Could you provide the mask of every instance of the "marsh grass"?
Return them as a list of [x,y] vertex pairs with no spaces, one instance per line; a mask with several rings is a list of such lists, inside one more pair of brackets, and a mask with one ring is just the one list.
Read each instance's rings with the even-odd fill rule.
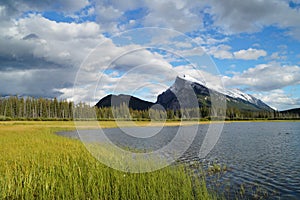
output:
[[[198,177],[192,176],[188,169],[183,165],[170,166],[163,169],[152,172],[144,173],[125,173],[108,167],[102,164],[89,154],[81,142],[76,140],[62,137],[55,135],[54,132],[65,130],[74,130],[74,124],[71,122],[65,122],[60,121],[56,122],[0,122],[0,199],[215,199],[216,195],[209,193],[206,187],[204,179]],[[113,124],[107,124],[107,127],[113,127]]]

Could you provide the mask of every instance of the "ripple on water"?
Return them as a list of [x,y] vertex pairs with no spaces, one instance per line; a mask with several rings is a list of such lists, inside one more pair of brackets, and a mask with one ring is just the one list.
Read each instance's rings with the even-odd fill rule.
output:
[[[255,192],[262,190],[268,191],[268,199],[300,199],[300,123],[294,122],[276,122],[258,123],[229,123],[225,125],[219,141],[213,149],[204,160],[207,165],[216,160],[220,163],[226,165],[230,170],[218,177],[218,183],[221,183],[220,190],[228,190],[232,192],[229,196],[234,197],[235,192],[240,189],[240,185],[249,185],[249,190],[245,193],[251,197],[256,196]],[[122,145],[136,148],[153,150],[158,149],[168,144],[173,139],[179,127],[164,127],[158,134],[152,137],[139,139],[127,136],[119,129],[107,129],[106,133],[113,141]],[[199,161],[198,155],[200,147],[208,127],[208,125],[200,125],[193,143],[183,156],[178,159],[186,163],[193,161]],[[189,135],[189,128],[185,127],[185,134]],[[139,133],[140,129],[136,128],[130,130]],[[207,184],[210,186],[216,185],[212,182]],[[211,180],[215,181],[213,177],[210,177]],[[150,126],[148,131],[152,132]],[[257,194],[265,195],[262,192]]]

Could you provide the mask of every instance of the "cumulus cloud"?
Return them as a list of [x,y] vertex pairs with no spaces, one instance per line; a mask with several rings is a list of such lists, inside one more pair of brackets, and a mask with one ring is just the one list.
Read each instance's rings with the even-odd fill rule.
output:
[[[279,28],[288,28],[288,34],[299,39],[299,35],[300,26],[298,21],[300,14],[297,9],[294,9],[289,6],[289,2],[285,1],[270,0],[262,1],[259,0],[249,1],[229,0],[225,2],[216,0],[210,1],[183,1],[179,0],[173,1],[144,1],[130,0],[125,2],[113,1],[108,2],[104,1],[96,1],[96,7],[95,12],[97,17],[97,21],[108,31],[115,32],[119,30],[123,30],[127,27],[144,26],[154,26],[159,27],[172,28],[185,33],[197,30],[203,30],[204,26],[203,19],[204,15],[209,15],[212,20],[211,27],[216,28],[221,33],[226,35],[246,32],[250,33],[259,31],[268,26],[275,26]],[[134,18],[134,25],[130,23]]]
[[260,57],[263,57],[267,55],[267,52],[263,50],[259,50],[250,48],[246,50],[240,50],[233,53],[233,54],[236,59],[251,60],[256,60]]
[[263,57],[267,55],[267,52],[263,50],[255,49],[251,48],[244,50],[246,49],[238,50],[240,51],[231,52],[231,46],[222,44],[221,45],[215,46],[210,47],[206,48],[208,53],[216,58],[221,59],[233,59],[252,60],[256,60],[261,57]]
[[191,7],[193,3],[189,1],[185,2],[186,1],[149,1],[149,14],[145,16],[144,21],[145,26],[156,26],[171,27],[179,31],[187,32],[198,29],[203,27],[202,22],[203,24],[202,17],[199,13],[193,11],[195,10]]
[[216,68],[213,67],[215,66],[211,66],[207,67],[210,68],[210,72],[207,71],[209,70],[203,70],[199,69],[192,65],[181,65],[174,68],[177,74],[181,75],[187,75],[192,77],[204,84],[209,88],[214,89],[218,91],[223,91],[224,89],[224,87],[221,76],[216,72]]
[[[111,31],[125,30],[126,26],[131,27],[140,26],[155,26],[171,28],[184,32],[189,32],[204,29],[203,16],[208,13],[212,18],[212,26],[216,27],[220,30],[223,30],[225,34],[231,33],[252,32],[258,31],[267,26],[273,25],[282,28],[289,28],[289,35],[295,37],[299,37],[300,26],[298,20],[300,15],[298,11],[290,7],[287,1],[277,1],[269,0],[263,1],[255,0],[250,2],[246,1],[230,0],[225,2],[219,1],[183,1],[179,0],[173,1],[144,1],[130,0],[125,2],[115,1],[101,1],[95,0],[95,9],[93,6],[87,11],[96,15],[97,21],[102,27],[102,30]],[[50,10],[62,12],[71,15],[76,11],[78,11],[92,4],[87,0],[79,0],[75,2],[71,0],[60,0],[55,3],[48,1],[26,1],[18,0],[16,1],[4,1],[0,2],[0,19],[10,19],[19,15],[29,10],[36,11],[41,11]]]
[[[139,45],[131,44],[116,45],[112,39],[105,38],[101,33],[101,27],[94,22],[76,23],[55,22],[47,19],[39,15],[32,14],[11,24],[12,31],[0,34],[0,60],[1,66],[0,71],[3,83],[13,83],[8,86],[0,89],[0,94],[15,94],[52,97],[57,96],[64,98],[78,100],[89,100],[114,91],[119,92],[124,92],[133,91],[139,86],[146,85],[150,93],[157,92],[157,87],[153,87],[153,81],[160,82],[171,80],[170,71],[172,71],[172,66],[166,61],[162,55],[152,51]],[[78,85],[77,90],[82,92],[86,91],[86,95],[81,94],[76,97],[72,97],[72,89],[76,73],[79,68],[80,76],[77,76]],[[89,91],[97,86],[97,82],[100,77],[104,87],[99,87],[97,92]],[[104,73],[119,72],[109,76],[101,72],[106,69]],[[116,84],[123,82],[118,87],[116,91]]]
[[[158,88],[162,88],[166,89],[166,85],[170,85],[169,82],[175,80],[176,74],[172,67],[161,55],[143,48],[138,45],[131,45],[120,47],[116,46],[111,41],[102,47],[101,46],[91,53],[88,58],[81,66],[80,70],[78,72],[75,88],[76,93],[81,91],[82,86],[87,86],[86,93],[91,94],[95,92],[94,96],[100,97],[98,95],[105,94],[114,93],[118,94],[122,93],[135,95],[142,98],[146,97],[151,101],[156,101],[155,97],[158,93],[163,91],[162,89],[158,90]],[[90,87],[91,84],[94,87]]]
[[275,52],[271,54],[270,57],[271,60],[286,60],[287,58],[288,57],[280,52]]
[[292,28],[292,31],[300,27],[299,23],[300,13],[296,10],[292,9],[286,1],[279,1],[269,0],[261,1],[259,0],[249,1],[229,0],[225,2],[215,0],[210,2],[211,8],[208,12],[214,16],[215,25],[222,27],[225,33],[255,32],[260,30],[266,26],[274,25],[283,28]]
[[[17,94],[54,97],[71,88],[74,81],[75,74],[85,57],[99,44],[104,41],[107,41],[105,45],[98,49],[97,55],[94,55],[94,64],[96,68],[92,69],[88,75],[84,78],[92,82],[99,78],[92,74],[99,74],[99,70],[106,66],[103,61],[109,60],[120,55],[125,52],[133,50],[139,47],[134,45],[123,47],[118,47],[110,40],[105,38],[101,33],[99,25],[93,22],[78,23],[60,23],[48,20],[39,15],[31,15],[20,20],[15,23],[11,24],[11,31],[1,33],[0,38],[0,67],[2,85],[6,85],[11,82],[8,87],[1,87],[0,94]],[[123,57],[114,62],[115,67],[129,67],[143,64],[149,60],[154,63],[169,67],[170,65],[166,62],[161,62],[162,58],[158,54],[154,54],[143,48],[142,50]],[[70,84],[63,84],[66,82]]]
[[64,70],[54,69],[50,70],[44,69],[29,69],[27,70],[18,70],[4,71],[0,71],[0,85],[5,86],[0,89],[1,95],[17,95],[15,94],[26,96],[32,96],[41,97],[39,96],[45,97],[52,98],[60,96],[62,93],[56,90],[55,88],[68,88],[72,87],[75,73],[71,70]]
[[279,110],[285,110],[293,108],[298,107],[300,106],[300,98],[295,98],[293,94],[287,94],[284,90],[280,89],[276,89],[278,90],[267,91],[269,92],[258,93],[254,95],[258,98],[259,98],[268,104],[271,105]]
[[260,91],[266,91],[284,88],[284,87],[292,85],[296,85],[300,84],[300,67],[296,65],[292,66],[285,65],[281,66],[276,63],[272,63],[268,64],[260,64],[253,68],[249,68],[241,73],[235,73],[233,77],[229,77],[225,76],[223,80],[226,86],[244,86],[251,90]]
[[233,58],[233,54],[230,52],[231,48],[230,46],[226,45],[222,45],[224,44],[216,46],[211,47],[208,51],[209,54],[214,56],[215,58],[222,59],[231,59]]
[[176,53],[180,56],[184,57],[197,56],[201,56],[207,53],[205,52],[204,48],[200,47],[194,47],[192,48],[180,50],[177,50]]
[[[105,28],[109,31],[117,31],[120,26],[126,24],[130,25],[130,20],[133,20],[129,17],[126,17],[125,14],[130,12],[135,13],[136,20],[135,21],[136,24],[142,24],[143,26],[160,27],[171,28],[179,31],[186,32],[192,31],[203,27],[202,16],[199,11],[205,6],[204,2],[186,1],[180,1],[182,0],[174,1],[169,0],[167,1],[145,1],[129,0],[131,1],[126,1],[126,3],[118,1],[110,1],[109,3],[104,1],[96,1],[96,13],[98,13],[97,18],[99,23],[103,24]],[[120,19],[122,22],[118,23]]]
[[[247,1],[229,0],[225,2],[217,1],[184,1],[180,0],[172,1],[140,1],[136,0],[124,1],[97,1],[79,0],[75,2],[71,0],[59,0],[54,4],[48,0],[44,1],[18,1],[0,1],[0,84],[5,86],[0,89],[1,94],[18,94],[53,97],[59,95],[64,98],[89,101],[93,95],[95,100],[117,88],[116,92],[140,90],[140,94],[153,93],[152,98],[172,82],[177,74],[185,73],[194,76],[199,72],[188,65],[184,65],[173,68],[166,56],[150,49],[134,43],[120,44],[104,35],[134,27],[153,26],[175,29],[182,32],[196,34],[195,42],[202,45],[203,49],[183,40],[174,44],[175,49],[173,53],[183,57],[204,56],[204,50],[218,59],[231,59],[254,60],[267,56],[267,52],[259,47],[244,49],[233,51],[231,46],[227,45],[228,39],[225,35],[246,32],[256,32],[270,25],[282,28],[287,28],[288,34],[296,38],[300,36],[299,11],[289,7],[287,1]],[[291,85],[299,85],[299,66],[294,65],[284,66],[277,64],[272,63],[259,65],[240,73],[236,73],[231,77],[223,77],[227,86],[242,86],[255,91],[264,91],[278,89]],[[84,15],[96,15],[96,22],[87,21],[83,23],[50,21],[38,13],[48,10],[55,11],[76,18],[77,13]],[[142,35],[145,40],[149,38],[149,44],[165,47],[172,44],[176,35],[158,33],[156,37]],[[78,80],[82,85],[75,97],[72,97],[72,85],[76,73],[80,66],[81,76]],[[200,37],[197,31],[202,32],[208,26],[223,36],[218,39],[214,38],[210,35]],[[217,74],[204,72],[199,73],[203,75],[208,83],[215,84],[218,79]],[[285,54],[275,52],[269,57],[273,59],[282,59]],[[93,89],[100,75],[101,79],[97,92]],[[204,16],[210,18],[209,24],[204,24]],[[82,61],[90,54],[89,58],[82,67]],[[105,68],[110,68],[104,74],[100,74]],[[96,45],[103,43],[95,50]],[[196,59],[191,62],[198,64]],[[90,4],[95,2],[95,7]]]
[[10,29],[13,31],[1,32],[0,39],[0,53],[2,58],[1,61],[2,63],[1,68],[21,67],[28,68],[47,68],[48,63],[52,63],[51,67],[55,66],[55,64],[60,67],[71,67],[78,66],[89,52],[93,48],[105,38],[101,34],[99,25],[93,22],[86,22],[81,24],[71,23],[59,23],[46,19],[39,15],[30,15],[29,17],[21,19],[15,23],[11,24]]
[[[75,23],[57,22],[49,20],[38,14],[30,14],[28,17],[22,18],[10,24],[9,31],[2,32],[0,36],[0,44],[1,66],[0,71],[3,83],[13,83],[6,87],[1,89],[0,94],[12,94],[16,93],[26,95],[43,96],[52,97],[60,95],[60,97],[77,100],[80,96],[82,100],[87,100],[93,98],[91,89],[96,86],[100,76],[103,84],[94,96],[98,97],[106,93],[110,93],[117,88],[114,86],[120,82],[117,92],[135,91],[136,87],[146,85],[149,93],[157,95],[158,90],[154,82],[159,83],[165,88],[166,85],[170,85],[169,81],[174,80],[176,76],[170,63],[166,61],[163,55],[139,45],[130,44],[116,45],[114,41],[103,36],[99,25],[93,22]],[[77,80],[81,87],[75,88],[82,92],[86,91],[85,95],[81,94],[76,97],[72,97],[71,90],[73,86],[75,75],[80,66],[80,76]],[[105,68],[105,73],[110,71],[119,72],[109,76],[106,74],[101,74]],[[87,55],[89,55],[88,59],[81,65],[84,60]],[[193,46],[184,44],[186,48]]]
[[71,13],[79,10],[89,5],[89,1],[87,0],[79,0],[75,1],[71,0],[56,0],[55,3],[53,1],[49,0],[38,1],[32,0],[15,0],[13,1],[5,0],[0,2],[0,17],[2,17],[8,19],[15,17],[29,10],[38,11],[52,10],[67,13]]

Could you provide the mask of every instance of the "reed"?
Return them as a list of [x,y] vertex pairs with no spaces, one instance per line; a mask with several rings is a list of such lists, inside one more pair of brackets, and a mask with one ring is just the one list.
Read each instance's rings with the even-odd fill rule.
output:
[[204,179],[192,175],[184,165],[180,165],[170,166],[153,172],[143,173],[125,173],[108,167],[102,164],[89,154],[80,141],[55,135],[54,132],[64,130],[74,130],[74,126],[72,122],[66,122],[61,121],[57,122],[0,122],[0,199],[215,199],[217,195],[214,195],[207,190]]

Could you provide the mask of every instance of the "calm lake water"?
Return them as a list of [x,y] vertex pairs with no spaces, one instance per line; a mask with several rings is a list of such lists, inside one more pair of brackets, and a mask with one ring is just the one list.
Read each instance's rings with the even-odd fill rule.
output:
[[[300,199],[300,122],[247,122],[245,123],[226,123],[218,142],[210,153],[203,160],[198,157],[199,150],[209,125],[201,125],[198,127],[197,134],[191,146],[179,160],[186,163],[192,163],[196,161],[201,161],[205,166],[215,162],[226,166],[228,170],[224,173],[207,177],[209,187],[214,188],[224,193],[227,198],[234,197],[235,193],[240,191],[243,186],[247,197],[253,198],[257,195],[263,195],[267,191],[266,199]],[[154,127],[148,128],[142,127],[140,128],[123,128],[123,130],[117,128],[105,129],[105,133],[112,142],[121,146],[127,146],[143,150],[147,149],[156,150],[168,144],[174,137],[180,127],[165,127],[161,130]],[[123,133],[124,131],[133,133],[133,135],[141,135],[145,137],[155,131],[160,133],[148,138],[137,138]],[[188,135],[195,127],[183,127],[184,133]],[[65,132],[57,134],[76,137],[76,132]],[[87,130],[86,133],[92,133],[92,130]]]

